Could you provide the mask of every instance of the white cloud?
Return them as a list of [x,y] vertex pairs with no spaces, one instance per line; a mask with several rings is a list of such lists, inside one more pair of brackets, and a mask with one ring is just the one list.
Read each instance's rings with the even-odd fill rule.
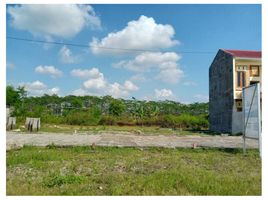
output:
[[107,83],[105,79],[104,81],[104,77],[100,77],[98,78],[90,79],[84,82],[83,85],[86,89],[97,89],[95,90],[105,89],[107,87]]
[[128,96],[129,92],[130,91],[126,89],[128,88],[124,88],[124,86],[120,85],[120,84],[116,82],[112,84],[111,84],[107,87],[108,91],[107,90],[108,94],[109,94],[116,98],[124,97]]
[[45,74],[49,75],[54,78],[61,77],[63,74],[64,73],[53,66],[40,66],[42,65],[38,66],[35,68],[35,72],[41,74]]
[[34,35],[41,36],[53,36],[67,38],[72,37],[79,33],[83,28],[88,26],[93,29],[97,29],[101,27],[101,22],[99,18],[95,13],[93,8],[89,5],[62,4],[61,4],[25,4],[21,5],[9,6],[7,11],[11,18],[11,25],[15,28],[20,30],[24,30],[28,31]]
[[59,56],[60,61],[63,63],[70,64],[77,63],[80,59],[80,57],[76,55],[73,55],[72,51],[66,46],[64,45],[60,50],[58,54]]
[[57,94],[58,96],[60,89],[59,87],[53,87],[55,88],[48,89],[46,92],[46,94],[50,95]]
[[35,81],[33,82],[29,82],[25,84],[26,89],[33,90],[41,90],[46,89],[47,86],[43,83],[39,81]]
[[[139,88],[134,83],[129,80],[125,80],[124,84],[120,84],[116,82],[112,83],[105,79],[104,75],[96,68],[91,68],[93,69],[86,70],[76,69],[71,72],[72,75],[75,76],[82,78],[87,78],[89,79],[83,82],[83,87],[79,89],[73,91],[73,94],[78,96],[89,95],[95,95],[99,96],[106,95],[110,95],[116,98],[126,97],[128,96],[130,92],[137,91]],[[85,72],[85,74],[82,73]]]
[[159,89],[161,90],[156,89],[154,91],[155,93],[155,97],[158,99],[167,99],[173,97],[173,92],[171,90],[167,89]]
[[73,91],[72,94],[76,96],[82,96],[89,95],[88,91],[87,91],[84,89],[79,88],[79,89]]
[[50,95],[55,94],[59,94],[60,88],[56,87],[52,88],[48,88],[46,84],[37,80],[38,81],[23,83],[18,84],[21,86],[24,86],[29,96],[40,96],[44,94],[48,94]]
[[155,77],[163,82],[174,84],[178,82],[181,78],[183,75],[183,71],[181,69],[177,68],[172,68],[174,69],[169,69],[161,70],[157,77]]
[[158,52],[145,52],[138,55],[132,60],[125,61],[121,61],[118,63],[112,64],[117,68],[125,68],[132,71],[141,72],[147,71],[151,69],[152,68],[160,68],[160,69],[169,67],[167,68],[175,67],[177,66],[176,62],[182,57],[174,52],[168,52],[164,53]]
[[173,39],[175,32],[172,26],[167,24],[165,25],[161,24],[157,24],[152,17],[147,17],[142,15],[139,19],[135,21],[135,20],[128,22],[127,26],[123,29],[119,31],[110,33],[105,37],[100,40],[96,38],[93,38],[92,42],[90,42],[91,49],[94,54],[121,54],[130,53],[130,51],[119,50],[111,49],[104,49],[106,48],[110,48],[133,49],[159,49],[168,48],[180,43],[178,41]]
[[130,60],[126,61],[126,60],[113,64],[114,67],[119,68],[125,68],[129,70],[141,73],[142,72],[151,72],[152,70],[156,70],[159,74],[155,77],[163,82],[170,83],[174,84],[178,82],[184,74],[182,70],[179,68],[178,61],[180,60],[181,56],[174,52],[168,52],[164,53],[158,52],[145,52],[141,54],[136,56],[133,60]]
[[89,69],[74,69],[69,73],[73,76],[85,79],[90,78],[99,78],[103,77],[103,73],[100,72],[99,69],[94,67],[95,68]]
[[129,80],[135,82],[142,82],[146,81],[146,79],[144,75],[142,74],[136,74],[132,76],[132,78],[131,76]]
[[111,95],[117,98],[121,97],[125,97],[128,96],[129,92],[135,91],[139,89],[135,84],[130,81],[125,81],[123,85],[120,84],[116,82],[112,83],[109,83],[104,77],[100,77],[96,78],[90,79],[83,83],[83,87],[91,93],[97,93],[101,95]]
[[125,89],[129,91],[135,91],[139,89],[137,86],[130,81],[126,80],[128,81],[125,81],[124,86]]
[[194,97],[197,101],[202,102],[208,102],[209,100],[209,96],[207,95],[201,94],[198,94],[194,95]]

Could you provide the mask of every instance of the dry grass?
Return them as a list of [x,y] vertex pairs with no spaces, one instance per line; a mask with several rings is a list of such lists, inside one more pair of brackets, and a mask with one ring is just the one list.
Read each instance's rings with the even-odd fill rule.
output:
[[[105,132],[114,133],[128,134],[155,135],[206,135],[208,131],[191,131],[175,129],[167,128],[162,128],[155,126],[118,126],[115,125],[111,126],[89,126],[67,125],[58,125],[46,124],[42,124],[40,131],[40,132],[55,133],[72,133],[77,132],[75,133],[93,134],[97,134]],[[19,127],[21,131],[26,131],[21,124]]]

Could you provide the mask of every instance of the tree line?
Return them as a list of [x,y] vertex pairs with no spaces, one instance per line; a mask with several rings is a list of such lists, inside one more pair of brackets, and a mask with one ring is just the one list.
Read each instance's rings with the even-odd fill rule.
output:
[[45,94],[39,97],[27,96],[27,92],[24,87],[15,88],[10,85],[6,87],[6,105],[13,108],[12,115],[17,117],[17,121],[21,121],[25,120],[25,117],[40,117],[43,124],[44,123],[80,125],[125,125],[154,126],[189,129],[208,129],[208,103],[200,103],[184,104],[177,102],[168,100],[162,101],[146,101],[138,100],[133,97],[130,99],[116,99],[110,96],[104,96],[100,97],[96,96],[78,96],[70,95],[62,97],[55,95],[51,95]]

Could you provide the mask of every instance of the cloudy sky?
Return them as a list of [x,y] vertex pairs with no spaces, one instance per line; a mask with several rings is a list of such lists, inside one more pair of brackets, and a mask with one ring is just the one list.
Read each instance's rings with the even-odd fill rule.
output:
[[[208,101],[208,69],[219,48],[232,49],[261,50],[261,5],[256,5],[9,5],[7,9],[7,36],[26,40],[7,39],[7,83],[15,86],[24,85],[28,91],[28,95],[39,96],[45,93],[62,95],[110,95],[114,97],[128,99],[132,97],[149,100],[160,100],[169,99],[187,103]],[[33,42],[33,40],[48,42]]]

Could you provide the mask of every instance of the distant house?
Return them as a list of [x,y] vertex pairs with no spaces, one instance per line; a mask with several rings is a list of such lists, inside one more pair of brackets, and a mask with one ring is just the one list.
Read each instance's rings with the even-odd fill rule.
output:
[[46,107],[55,115],[61,115],[61,108],[59,104],[53,103],[49,103],[49,105],[48,103]]
[[220,49],[216,55],[209,69],[209,116],[210,130],[217,132],[226,132],[234,134],[238,133],[243,131],[243,121],[242,92],[242,88],[258,82],[261,84],[262,77],[261,56],[261,51],[230,50],[226,50]]

